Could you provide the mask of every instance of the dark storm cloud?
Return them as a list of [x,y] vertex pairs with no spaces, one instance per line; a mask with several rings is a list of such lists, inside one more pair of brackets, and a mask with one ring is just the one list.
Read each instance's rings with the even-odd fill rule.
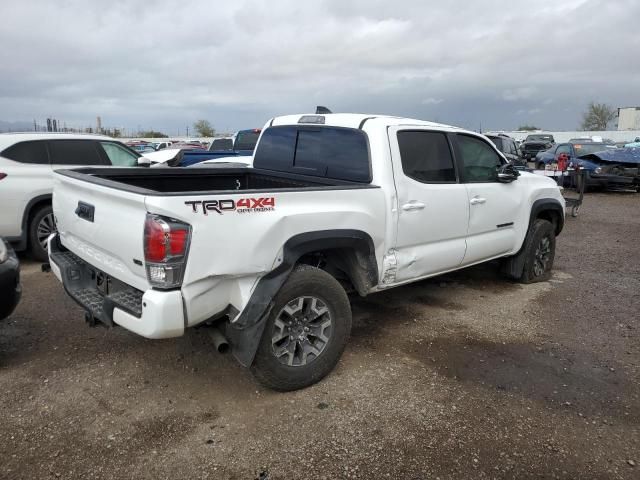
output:
[[361,111],[413,116],[477,128],[513,128],[526,122],[553,129],[577,127],[581,111],[590,99],[618,106],[640,104],[637,87],[640,83],[640,36],[636,34],[640,2],[587,0],[551,1],[451,1],[447,2],[358,0],[292,1],[145,1],[110,2],[50,1],[12,2],[3,6],[3,27],[0,33],[0,58],[3,68],[0,90],[0,120],[27,120],[54,115],[72,124],[89,124],[99,114],[107,125],[175,130],[206,117],[222,130],[260,125],[271,115],[312,110],[317,103],[342,111]]

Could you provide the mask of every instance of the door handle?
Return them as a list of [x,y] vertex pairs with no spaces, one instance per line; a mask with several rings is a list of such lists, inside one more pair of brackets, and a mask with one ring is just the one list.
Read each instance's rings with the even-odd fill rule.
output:
[[425,204],[420,202],[414,202],[412,201],[402,206],[402,210],[407,211],[421,210],[425,208]]
[[486,203],[486,199],[481,197],[473,197],[470,201],[470,203],[471,205],[482,204]]

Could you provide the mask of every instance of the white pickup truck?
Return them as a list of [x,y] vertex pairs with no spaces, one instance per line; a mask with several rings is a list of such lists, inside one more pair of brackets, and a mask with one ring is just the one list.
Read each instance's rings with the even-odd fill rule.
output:
[[218,343],[227,342],[236,358],[251,370],[261,383],[278,390],[293,390],[313,384],[328,374],[337,363],[350,335],[351,315],[348,293],[366,295],[493,259],[501,259],[505,274],[525,283],[548,279],[554,258],[555,239],[564,225],[564,200],[552,179],[515,171],[491,142],[481,135],[453,127],[413,119],[349,114],[279,116],[268,122],[261,135],[251,167],[147,169],[88,168],[56,171],[53,204],[59,232],[49,238],[50,266],[70,296],[84,308],[90,324],[118,325],[149,338],[178,337],[189,327],[211,326]]

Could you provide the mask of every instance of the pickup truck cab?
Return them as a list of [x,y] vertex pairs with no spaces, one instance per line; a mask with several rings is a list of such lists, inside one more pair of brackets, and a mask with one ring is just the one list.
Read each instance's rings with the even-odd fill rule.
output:
[[178,337],[189,327],[212,325],[218,342],[222,337],[240,363],[250,368],[260,382],[277,390],[293,390],[315,383],[329,373],[339,360],[352,328],[348,292],[363,296],[493,259],[500,259],[505,274],[525,283],[548,280],[553,263],[556,237],[564,226],[564,201],[554,180],[513,169],[493,144],[481,135],[446,125],[405,118],[352,114],[280,116],[269,121],[259,139],[251,167],[128,170],[94,168],[56,171],[54,206],[59,232],[49,237],[50,266],[70,296],[85,309],[89,324],[119,325],[147,338]]

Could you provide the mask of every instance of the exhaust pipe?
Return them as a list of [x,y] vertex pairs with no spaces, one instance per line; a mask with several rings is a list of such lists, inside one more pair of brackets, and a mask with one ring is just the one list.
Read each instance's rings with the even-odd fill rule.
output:
[[214,327],[207,330],[213,343],[217,351],[222,354],[229,352],[229,344],[227,340],[217,327]]

